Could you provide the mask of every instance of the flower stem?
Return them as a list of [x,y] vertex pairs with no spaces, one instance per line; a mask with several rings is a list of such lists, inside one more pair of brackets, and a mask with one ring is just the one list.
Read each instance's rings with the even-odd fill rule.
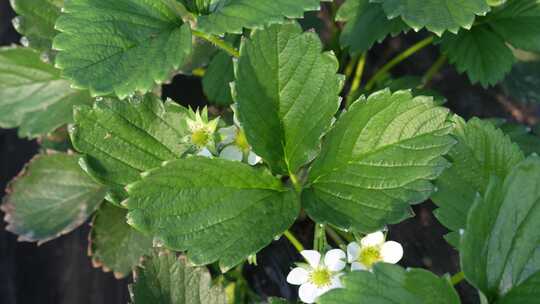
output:
[[388,72],[394,67],[417,52],[429,45],[434,41],[434,36],[430,36],[415,44],[398,55],[385,65],[370,79],[366,85],[366,90],[369,91],[372,89],[377,82],[379,80]]
[[451,280],[452,285],[456,285],[462,281],[465,277],[464,278],[464,273],[465,272],[461,271],[460,272],[453,275],[450,280]]
[[359,89],[362,81],[363,74],[366,62],[366,52],[364,52],[360,57],[356,66],[356,70],[355,75],[352,82],[351,87],[347,96],[345,100],[346,103],[345,106],[348,107],[352,101],[351,99],[354,98],[354,97],[356,93]]
[[424,76],[422,80],[422,87],[425,87],[429,85],[433,78],[440,70],[445,64],[447,60],[447,56],[443,54],[439,56],[439,57],[434,63],[428,70]]
[[284,235],[291,243],[296,249],[299,253],[300,252],[304,250],[304,248],[300,241],[288,230],[287,229],[284,233]]
[[300,184],[296,175],[292,173],[289,173],[289,177],[291,182],[292,183],[295,190],[299,195],[302,191],[302,186]]
[[192,32],[193,35],[202,39],[206,40],[210,42],[219,48],[226,52],[231,56],[237,58],[240,56],[239,51],[237,50],[232,46],[228,44],[228,43],[216,36],[209,34],[196,30],[193,29]]
[[322,224],[315,223],[315,227],[313,244],[313,248],[318,251],[320,252],[324,252],[328,246],[325,230],[325,226],[326,225]]
[[326,226],[326,232],[331,239],[340,247],[345,245],[345,242],[341,237],[335,230],[328,226]]

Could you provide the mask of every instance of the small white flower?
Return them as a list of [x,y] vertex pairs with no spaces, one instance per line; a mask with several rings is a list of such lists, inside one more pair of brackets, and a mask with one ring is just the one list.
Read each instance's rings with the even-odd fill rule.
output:
[[343,273],[339,271],[343,270],[346,264],[345,260],[346,256],[345,252],[339,249],[332,249],[326,253],[323,260],[321,260],[321,255],[318,251],[312,250],[305,250],[300,253],[308,263],[308,265],[301,265],[293,269],[287,276],[287,282],[294,285],[300,285],[299,292],[299,299],[305,303],[314,303],[317,298],[329,290],[342,287],[340,277]]
[[360,245],[355,242],[350,243],[347,247],[348,262],[351,263],[351,270],[371,270],[374,264],[378,262],[384,262],[394,264],[398,262],[403,256],[403,249],[401,245],[394,241],[385,241],[385,237],[381,230],[367,235],[360,240]]
[[209,158],[212,158],[213,156],[213,155],[210,151],[209,149],[205,148],[202,149],[195,155]]
[[261,161],[261,158],[254,153],[253,152],[250,145],[248,143],[244,131],[240,127],[236,126],[232,126],[228,127],[218,129],[221,139],[220,145],[225,146],[220,153],[219,156],[221,158],[233,161],[241,161],[245,158],[250,165],[255,165]]
[[190,132],[189,141],[193,144],[198,147],[199,151],[203,150],[206,147],[212,147],[213,143],[213,137],[216,130],[219,122],[219,118],[212,120],[208,120],[208,111],[206,107],[201,111],[197,110],[197,111],[190,110],[186,119],[186,124]]

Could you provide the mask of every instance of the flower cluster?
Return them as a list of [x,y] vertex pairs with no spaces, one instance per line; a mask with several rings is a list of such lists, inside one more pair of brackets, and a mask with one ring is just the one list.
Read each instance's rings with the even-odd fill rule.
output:
[[207,107],[200,111],[190,111],[186,122],[191,135],[189,136],[188,140],[195,148],[194,154],[210,158],[217,157],[233,161],[244,161],[251,165],[257,165],[262,159],[253,152],[248,142],[244,131],[240,123],[237,118],[235,108],[231,107],[235,113],[234,118],[234,124],[230,126],[218,128],[219,118],[209,121]]
[[379,262],[383,262],[395,264],[403,257],[403,249],[401,245],[394,241],[385,241],[385,237],[381,230],[367,235],[360,240],[359,244],[356,242],[351,242],[347,247],[347,253],[340,249],[333,249],[325,253],[323,260],[320,252],[313,250],[305,250],[300,253],[308,263],[298,263],[298,267],[291,270],[287,277],[287,282],[294,285],[300,285],[299,292],[299,299],[305,303],[314,303],[318,297],[332,289],[342,287],[340,278],[344,273],[346,266],[346,260],[350,265],[350,271],[364,270],[370,271],[375,263]]

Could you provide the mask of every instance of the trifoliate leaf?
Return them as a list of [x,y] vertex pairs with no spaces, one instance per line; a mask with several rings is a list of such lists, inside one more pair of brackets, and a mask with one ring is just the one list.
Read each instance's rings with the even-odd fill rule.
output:
[[463,271],[468,282],[482,291],[489,301],[493,302],[523,284],[528,284],[527,280],[540,270],[540,230],[537,225],[540,221],[540,158],[536,156],[531,156],[514,167],[510,174],[503,181],[493,176],[484,196],[478,196],[467,217],[467,228],[463,234],[460,246],[461,263]]
[[267,25],[286,22],[288,18],[302,18],[305,11],[314,11],[320,9],[320,2],[329,0],[275,0],[271,1],[265,0],[221,0],[214,6],[214,10],[208,15],[203,15],[198,18],[197,23],[197,28],[205,33],[221,35],[225,33],[234,33],[241,34],[243,28],[252,29],[256,29],[261,28]]
[[241,55],[235,68],[236,80],[235,84],[239,118],[245,130],[247,138],[255,153],[263,158],[277,172],[294,174],[299,168],[313,159],[319,151],[320,139],[329,127],[339,106],[339,95],[342,85],[342,77],[337,75],[338,63],[333,53],[321,53],[322,45],[317,35],[312,32],[303,33],[299,25],[294,22],[284,25],[274,25],[264,30],[255,31],[249,40],[244,41],[240,51]]
[[357,54],[365,51],[372,47],[376,42],[381,42],[389,35],[395,36],[409,28],[400,18],[396,18],[389,20],[383,10],[381,4],[371,3],[367,0],[347,0],[340,8],[335,19],[346,23],[340,37],[340,41],[343,48],[349,47],[349,51],[354,54]]
[[452,286],[448,279],[438,277],[434,274],[426,270],[413,268],[406,270],[396,265],[379,263],[374,265],[373,272],[363,271],[354,271],[343,276],[342,280],[344,287],[332,290],[321,296],[317,303],[324,304],[390,304],[394,303],[407,304],[429,303],[434,304],[460,304],[458,295]]
[[501,81],[512,68],[515,58],[511,50],[500,36],[494,32],[486,25],[474,26],[471,30],[462,30],[456,35],[448,33],[443,36],[441,42],[441,49],[444,54],[448,56],[449,61],[456,66],[457,70],[461,73],[466,72],[469,78],[472,83],[480,83],[485,87],[496,84]]
[[219,260],[221,269],[225,271],[238,264],[244,259],[262,249],[291,225],[299,214],[299,204],[295,194],[289,189],[283,187],[280,180],[266,172],[238,162],[198,157],[191,157],[168,162],[163,167],[145,173],[142,180],[128,186],[129,197],[125,204],[129,210],[128,223],[143,232],[151,234],[168,248],[180,251],[188,251],[189,258],[197,265],[208,264]]
[[[516,164],[523,160],[524,156],[517,145],[512,142],[502,131],[494,127],[492,123],[480,120],[475,118],[466,123],[461,118],[456,118],[456,127],[453,133],[458,142],[448,154],[448,158],[452,165],[437,179],[435,184],[438,190],[430,199],[439,207],[434,213],[438,220],[445,226],[456,233],[466,228],[467,215],[478,193],[483,194],[486,190],[491,176],[495,175],[503,179]],[[453,246],[458,247],[460,241],[457,237],[458,242],[450,242]]]
[[533,303],[540,298],[540,289],[537,287],[540,286],[540,271],[539,271],[529,277],[528,279],[518,286],[512,289],[500,300],[495,303],[497,304],[505,304],[528,303]]
[[169,79],[173,70],[179,68],[191,50],[191,35],[189,26],[183,24],[182,20],[176,11],[164,2],[140,0],[72,0],[66,3],[64,13],[57,19],[56,28],[61,32],[54,40],[53,47],[60,51],[56,58],[56,66],[63,70],[63,75],[72,81],[76,87],[88,88],[93,95],[106,95],[114,93],[122,99],[136,92],[149,92],[156,83],[161,83]]
[[443,0],[370,0],[370,2],[377,2],[381,3],[386,14],[391,19],[401,16],[405,23],[417,31],[424,27],[440,36],[446,31],[457,33],[460,28],[464,28],[469,29],[473,24],[476,15],[485,15],[490,9],[485,0],[455,0],[451,1]]
[[42,51],[46,51],[47,52],[51,50],[53,38],[58,34],[54,27],[56,21],[64,4],[64,0],[11,0],[11,4],[14,11],[19,15],[13,20],[13,24],[16,30],[27,39],[29,47]]
[[448,110],[437,106],[430,97],[421,96],[413,97],[409,91],[401,91],[391,94],[389,89],[372,94],[368,99],[362,98],[351,105],[348,111],[342,115],[325,139],[321,153],[314,163],[309,173],[308,188],[302,193],[304,207],[309,215],[319,223],[329,223],[344,229],[351,229],[367,233],[381,228],[387,224],[396,223],[412,215],[409,205],[421,202],[428,198],[435,188],[429,181],[438,177],[449,164],[442,156],[447,153],[455,142],[449,135],[453,127],[448,118]]
[[511,0],[505,5],[497,9],[494,13],[489,15],[486,19],[492,29],[509,43],[516,48],[532,51],[540,52],[540,1],[536,0]]
[[75,124],[70,130],[73,147],[85,155],[82,164],[87,173],[112,188],[113,193],[108,199],[118,204],[124,196],[124,186],[139,179],[141,172],[160,166],[163,161],[180,158],[190,147],[185,137],[189,134],[185,120],[187,109],[170,102],[163,104],[157,96],[150,94],[143,97],[137,97],[120,100],[109,98],[98,100],[93,107],[80,107],[76,109],[74,114]]
[[229,105],[233,103],[233,99],[231,93],[230,83],[234,81],[234,68],[232,59],[226,52],[219,52],[212,60],[202,80],[203,89],[206,96],[210,102],[220,105]]
[[52,132],[57,128],[72,121],[73,105],[90,104],[92,99],[88,93],[70,88],[69,82],[60,78],[60,72],[50,65],[41,61],[39,53],[30,49],[8,47],[10,48],[0,48],[0,128],[12,128],[19,127],[19,136],[33,138]]
[[121,278],[130,274],[134,267],[139,264],[143,255],[151,253],[152,245],[152,239],[141,234],[126,223],[126,219],[127,211],[104,202],[98,210],[92,222],[92,229],[90,233],[89,244],[89,254],[95,267],[101,267],[106,271],[113,271],[116,278]]
[[8,195],[4,199],[1,209],[5,212],[5,219],[8,225],[5,229],[19,235],[18,241],[22,241],[43,243],[68,233],[75,229],[85,222],[103,200],[105,193],[104,187],[94,182],[82,171],[77,162],[77,155],[59,154],[37,155],[11,183],[7,190]]
[[540,103],[540,61],[533,61],[531,62],[519,62],[515,64],[510,72],[502,83],[502,87],[505,93],[513,99],[523,103]]
[[195,267],[189,266],[184,256],[177,258],[173,253],[167,252],[156,252],[151,257],[145,258],[142,266],[137,268],[134,273],[134,282],[130,287],[131,300],[133,304],[211,304],[226,304],[226,298],[225,292],[222,287],[218,285],[212,286],[211,278],[208,270],[204,267]]

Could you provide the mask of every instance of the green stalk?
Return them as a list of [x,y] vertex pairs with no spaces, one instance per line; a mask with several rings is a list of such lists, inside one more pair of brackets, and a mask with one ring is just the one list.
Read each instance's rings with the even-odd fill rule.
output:
[[193,29],[192,32],[193,35],[200,38],[208,41],[229,54],[231,56],[237,58],[240,56],[239,51],[237,50],[232,46],[228,44],[228,43],[216,36],[212,35],[196,30]]
[[284,233],[284,235],[291,243],[296,249],[299,253],[300,252],[304,250],[304,248],[301,242],[288,230],[287,229]]
[[456,285],[462,281],[465,277],[463,271],[457,273],[452,276],[450,280],[452,284],[452,285]]
[[411,56],[424,48],[429,45],[434,41],[434,36],[430,36],[415,44],[394,58],[381,68],[368,82],[365,87],[367,91],[371,90],[377,82],[379,80],[388,72],[394,67]]
[[357,64],[356,69],[355,75],[352,82],[351,87],[347,96],[345,100],[345,106],[347,107],[351,104],[351,99],[354,98],[355,94],[359,89],[361,84],[366,62],[366,52],[364,52],[360,57]]
[[422,87],[426,87],[431,82],[433,78],[440,70],[445,64],[447,60],[446,54],[445,56],[444,54],[439,56],[439,57],[434,63],[428,70],[424,76],[422,80]]

